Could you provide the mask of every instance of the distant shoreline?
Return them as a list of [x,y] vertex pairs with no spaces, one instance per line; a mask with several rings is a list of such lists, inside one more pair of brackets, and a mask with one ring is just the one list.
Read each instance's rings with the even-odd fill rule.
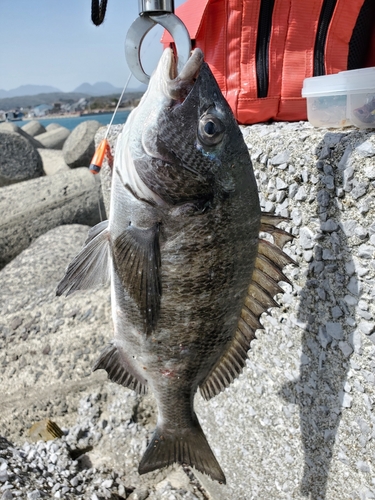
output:
[[[20,121],[43,120],[47,119],[52,121],[54,118],[59,119],[69,118],[84,117],[88,116],[93,117],[105,114],[113,114],[114,110],[102,110],[102,111],[87,113],[77,113],[63,114],[59,114],[47,115],[39,117],[25,117]],[[134,107],[122,107],[117,110],[118,112],[127,111],[131,111]]]

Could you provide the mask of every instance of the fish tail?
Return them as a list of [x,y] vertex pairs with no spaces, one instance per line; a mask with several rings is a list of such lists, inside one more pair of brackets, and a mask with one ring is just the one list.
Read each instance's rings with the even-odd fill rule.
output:
[[165,432],[158,425],[155,431],[138,468],[139,473],[143,474],[175,463],[193,466],[199,471],[208,475],[214,480],[224,484],[227,482],[224,474],[208,443],[206,438],[197,420],[189,429],[175,429],[172,431]]

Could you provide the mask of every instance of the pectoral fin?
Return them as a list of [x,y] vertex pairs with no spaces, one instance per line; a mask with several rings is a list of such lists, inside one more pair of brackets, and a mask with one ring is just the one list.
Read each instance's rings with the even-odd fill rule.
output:
[[131,225],[114,241],[113,251],[115,264],[117,272],[122,284],[129,294],[137,304],[141,313],[144,322],[146,334],[150,334],[155,328],[159,317],[161,294],[160,261],[159,232],[159,225],[155,224],[154,226],[148,229],[141,229]]
[[282,272],[284,266],[295,261],[281,250],[285,243],[294,237],[288,233],[274,226],[286,219],[268,214],[262,214],[260,231],[266,232],[272,235],[275,243],[271,243],[265,240],[259,239],[258,252],[252,277],[243,306],[236,331],[224,354],[218,361],[207,378],[200,386],[200,390],[204,398],[208,400],[218,394],[231,384],[236,377],[241,373],[246,363],[248,351],[252,340],[256,338],[255,333],[256,329],[262,328],[259,319],[260,315],[269,308],[279,305],[274,301],[273,296],[283,291],[277,282],[282,281],[289,282]]
[[89,232],[83,248],[68,266],[64,277],[59,283],[55,294],[59,296],[65,293],[67,296],[77,290],[82,290],[108,284],[110,280],[110,251],[108,225],[108,221],[106,220],[91,228]]

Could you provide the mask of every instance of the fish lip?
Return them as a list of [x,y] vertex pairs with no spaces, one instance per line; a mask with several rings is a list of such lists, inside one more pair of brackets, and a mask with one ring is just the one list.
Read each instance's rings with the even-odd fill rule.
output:
[[169,98],[180,103],[183,102],[191,90],[199,73],[204,61],[203,53],[200,48],[196,48],[192,52],[190,57],[178,75],[177,74],[177,67],[175,58],[171,49],[170,52],[169,64],[166,69],[168,73],[165,78],[167,83],[166,90]]

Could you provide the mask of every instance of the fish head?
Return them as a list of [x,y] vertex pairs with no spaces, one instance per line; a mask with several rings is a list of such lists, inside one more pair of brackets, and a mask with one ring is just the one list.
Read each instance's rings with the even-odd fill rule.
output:
[[[200,50],[196,48],[179,74],[176,70],[176,63],[171,49],[165,49],[156,70],[151,78],[148,90],[140,103],[141,107],[136,125],[133,129],[133,150],[132,155],[135,167],[139,176],[149,189],[153,190],[160,198],[173,205],[198,200],[203,202],[228,195],[240,187],[243,168],[248,169],[246,175],[253,172],[248,151],[235,118]],[[240,165],[241,169],[236,169],[233,165]]]

